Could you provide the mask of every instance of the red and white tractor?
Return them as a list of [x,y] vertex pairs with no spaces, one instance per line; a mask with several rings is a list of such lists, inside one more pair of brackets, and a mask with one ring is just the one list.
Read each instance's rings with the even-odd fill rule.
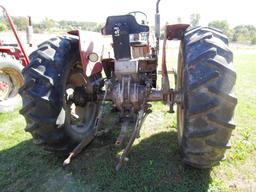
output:
[[23,85],[24,80],[21,72],[24,67],[28,65],[29,61],[28,57],[25,52],[24,48],[19,37],[16,29],[12,19],[4,7],[1,4],[0,7],[3,11],[4,15],[5,14],[14,35],[17,41],[17,44],[5,44],[0,35],[0,113],[12,111],[12,110],[21,105],[22,101],[18,93],[19,88]]
[[[229,142],[234,125],[232,119],[237,100],[232,93],[236,78],[236,74],[232,68],[233,55],[228,46],[228,39],[222,32],[216,29],[205,27],[190,28],[187,24],[168,25],[165,27],[161,62],[162,84],[161,89],[157,89],[157,72],[159,59],[160,17],[158,6],[161,0],[157,0],[155,20],[155,43],[150,44],[149,39],[150,33],[145,14],[141,12],[132,12],[128,14],[108,17],[105,26],[101,29],[102,34],[83,32],[78,30],[69,32],[69,35],[53,38],[41,44],[38,49],[30,55],[30,64],[23,71],[25,81],[24,85],[20,90],[23,100],[23,107],[20,112],[25,117],[27,124],[25,130],[31,133],[35,143],[51,151],[70,151],[69,157],[64,161],[65,165],[97,136],[107,131],[99,128],[99,124],[103,121],[105,102],[112,102],[113,108],[117,111],[120,125],[120,132],[115,144],[119,145],[123,143],[125,136],[129,138],[121,156],[116,166],[117,171],[127,159],[128,153],[134,141],[140,134],[140,128],[146,117],[152,111],[150,102],[161,101],[170,107],[170,112],[174,112],[173,106],[177,104],[177,124],[179,148],[183,162],[192,166],[200,168],[207,168],[213,166],[223,159],[225,150],[230,147]],[[177,67],[177,72],[173,71],[176,81],[171,84],[169,80],[166,62],[168,55],[166,51],[166,42],[179,39],[180,43]],[[102,35],[112,37],[113,56],[109,53],[105,57]],[[127,131],[130,127],[134,127],[131,131]]]

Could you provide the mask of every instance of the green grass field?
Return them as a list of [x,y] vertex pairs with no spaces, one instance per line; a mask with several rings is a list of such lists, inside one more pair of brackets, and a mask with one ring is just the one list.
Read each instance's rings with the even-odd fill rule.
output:
[[[219,166],[217,166],[210,170],[199,170],[184,166],[181,162],[177,147],[177,137],[175,116],[165,112],[169,109],[159,103],[153,104],[153,112],[147,119],[142,129],[141,137],[136,142],[129,156],[130,160],[127,165],[118,172],[114,170],[117,156],[121,150],[113,145],[116,137],[116,132],[110,133],[104,136],[98,138],[80,155],[75,159],[69,167],[63,169],[62,164],[64,157],[57,157],[53,154],[44,151],[32,143],[31,136],[23,131],[25,124],[23,117],[19,115],[18,110],[12,113],[4,114],[0,114],[0,191],[10,192],[23,191],[35,191],[40,192],[55,191],[115,191],[119,192],[124,191],[136,191],[140,192],[161,191],[180,191],[178,192],[194,191],[198,192],[203,191],[256,191],[256,78],[256,54],[250,54],[244,55],[237,53],[234,58],[235,66],[237,73],[237,84],[235,92],[238,98],[238,105],[236,109],[235,120],[237,127],[233,134],[231,141],[232,147],[227,154],[226,160],[221,162]],[[111,126],[110,122],[105,126]]]

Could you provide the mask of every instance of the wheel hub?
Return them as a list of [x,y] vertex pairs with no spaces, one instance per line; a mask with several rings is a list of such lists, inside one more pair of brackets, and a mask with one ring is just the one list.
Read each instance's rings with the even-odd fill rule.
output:
[[89,96],[87,99],[88,94],[85,90],[86,85],[86,80],[83,75],[83,71],[79,69],[73,69],[70,74],[67,80],[66,85],[66,92],[65,90],[66,96],[66,109],[69,111],[70,115],[69,125],[67,130],[72,136],[75,140],[81,140],[93,126],[94,125],[94,121],[97,114],[97,108],[98,110],[97,104],[91,100]]
[[11,79],[10,79],[9,75],[5,73],[2,71],[0,71],[0,100],[6,100],[4,99],[8,98],[9,95],[11,91],[12,85]]

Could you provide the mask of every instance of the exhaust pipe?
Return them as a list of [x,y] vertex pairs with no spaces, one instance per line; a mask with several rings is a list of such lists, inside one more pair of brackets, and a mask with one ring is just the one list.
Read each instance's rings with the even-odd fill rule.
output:
[[32,23],[31,16],[28,16],[29,21],[29,25],[28,25],[26,30],[27,44],[29,44],[29,47],[32,47],[32,42],[33,32],[33,28]]
[[156,41],[156,45],[157,55],[159,51],[159,47],[160,33],[160,19],[159,6],[160,0],[157,0],[156,7],[155,22],[155,33]]

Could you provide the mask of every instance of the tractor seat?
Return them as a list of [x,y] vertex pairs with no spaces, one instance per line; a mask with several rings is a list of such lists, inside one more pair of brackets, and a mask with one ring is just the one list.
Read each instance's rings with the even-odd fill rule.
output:
[[103,35],[112,35],[113,33],[113,29],[116,27],[126,27],[128,31],[126,32],[129,34],[133,34],[145,32],[149,32],[149,27],[146,25],[142,25],[138,24],[134,16],[130,15],[121,15],[117,16],[110,16],[108,17],[105,25],[102,29],[101,31]]
[[121,15],[119,16],[109,16],[107,19],[106,24],[102,29],[101,31],[103,35],[112,35],[113,40],[113,44],[114,54],[116,59],[128,58],[129,60],[131,57],[130,42],[129,35],[132,34],[137,34],[145,32],[149,32],[149,27],[145,25],[142,25],[138,24],[134,16],[130,15]]

